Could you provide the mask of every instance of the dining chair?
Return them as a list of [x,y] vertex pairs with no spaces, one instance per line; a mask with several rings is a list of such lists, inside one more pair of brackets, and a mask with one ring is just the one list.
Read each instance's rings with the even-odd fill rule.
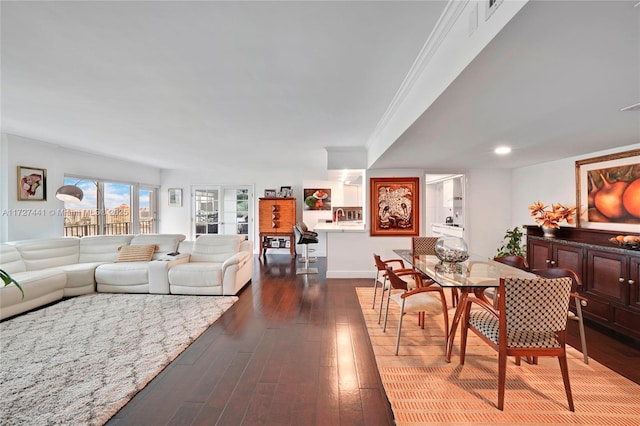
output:
[[[422,255],[428,255],[435,256],[436,254],[435,249],[437,241],[439,237],[412,237],[412,256],[414,265],[418,257]],[[458,302],[459,298],[459,294],[457,288],[451,288],[452,306],[455,307]]]
[[[530,268],[526,258],[518,255],[505,255],[503,256],[497,256],[493,258],[494,261],[511,266],[515,268],[520,269],[528,272]],[[488,299],[493,300],[494,307],[497,308],[497,302],[496,297],[497,293],[495,288],[489,288],[485,290],[485,295]]]
[[[401,259],[394,259],[382,260],[380,255],[373,253],[376,269],[376,275],[374,278],[374,290],[372,302],[372,309],[375,309],[376,297],[378,285],[380,285],[381,293],[380,306],[378,320],[378,324],[380,324],[383,306],[385,291],[389,290],[390,286],[388,281],[387,268],[390,267],[398,272],[403,271],[413,271],[413,269],[405,267],[405,262]],[[415,288],[416,286],[415,282],[410,276],[406,278],[408,288]]]
[[587,305],[588,299],[579,293],[582,289],[582,281],[576,272],[572,270],[564,268],[548,268],[544,269],[536,269],[529,271],[539,276],[546,278],[553,278],[568,277],[572,279],[572,287],[570,295],[574,298],[576,311],[575,315],[570,309],[568,312],[569,319],[574,319],[578,321],[579,331],[584,363],[588,365],[588,358],[586,341],[582,311],[582,307]]
[[[391,287],[387,295],[387,300],[383,331],[386,332],[389,307],[391,301],[396,303],[400,307],[395,349],[395,355],[398,355],[399,345],[403,318],[406,313],[414,312],[418,312],[418,318],[419,324],[424,330],[426,312],[435,313],[436,308],[441,308],[444,318],[445,348],[448,340],[449,326],[447,306],[443,289],[433,281],[424,282],[422,278],[422,274],[418,271],[413,270],[395,271],[390,267],[386,269],[388,278]],[[415,289],[409,289],[407,285],[407,281],[403,280],[400,276],[411,276],[416,284]],[[431,294],[438,293],[441,299],[439,300]],[[393,289],[400,290],[392,294]]]
[[501,263],[517,268],[522,270],[529,271],[530,268],[526,258],[518,255],[505,255],[503,256],[498,256],[494,257],[494,261]]
[[[500,307],[497,311],[486,301],[470,296],[465,303],[461,336],[460,365],[464,365],[468,330],[474,332],[484,342],[498,352],[499,369],[498,374],[498,408],[503,411],[506,379],[507,356],[526,357],[551,356],[558,357],[566,394],[570,411],[574,411],[574,407],[569,378],[565,347],[566,343],[566,333],[567,315],[572,284],[571,277],[553,278],[530,278],[506,277],[500,279],[498,303]],[[472,306],[479,308],[471,310]]]

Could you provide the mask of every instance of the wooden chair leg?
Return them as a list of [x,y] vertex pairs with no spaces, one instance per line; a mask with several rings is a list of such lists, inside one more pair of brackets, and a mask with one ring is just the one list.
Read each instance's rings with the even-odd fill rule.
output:
[[468,323],[466,319],[464,317],[461,325],[460,344],[460,365],[464,365],[466,353],[466,347],[468,331]]
[[378,281],[380,272],[378,271],[375,278],[374,279],[374,290],[372,304],[372,309],[375,309],[375,304],[377,289],[378,285]]
[[449,331],[449,320],[447,307],[445,295],[443,290],[441,288],[439,292],[440,296],[444,319],[445,335],[445,348],[446,348],[448,340]]
[[[389,308],[390,300],[391,289],[390,287],[387,291],[387,300],[385,314],[383,328],[383,332],[386,332],[387,321]],[[382,304],[381,306],[381,312],[382,310]]]
[[506,375],[507,357],[505,351],[499,351],[499,363],[498,386],[498,408],[502,411],[504,408],[504,402],[506,379]]
[[378,324],[380,324],[382,313],[383,306],[384,302],[384,298],[385,292],[390,292],[390,288],[388,289],[386,288],[387,280],[388,279],[385,274],[385,276],[382,283],[381,292],[380,308],[378,320]]
[[572,395],[569,378],[568,368],[567,364],[566,353],[558,357],[566,393],[569,407],[570,411],[575,412],[574,407]]

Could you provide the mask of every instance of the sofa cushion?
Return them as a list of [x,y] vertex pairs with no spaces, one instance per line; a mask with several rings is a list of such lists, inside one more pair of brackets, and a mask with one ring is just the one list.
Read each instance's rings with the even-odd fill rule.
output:
[[132,238],[130,245],[144,245],[155,244],[159,247],[153,256],[153,260],[163,259],[168,253],[174,252],[177,250],[179,243],[185,239],[185,235],[179,234],[139,234]]
[[5,244],[0,244],[0,269],[2,269],[10,274],[26,271],[26,266],[17,248],[13,245],[4,243]]
[[60,266],[78,263],[79,259],[79,243],[80,239],[77,237],[58,237],[49,239],[19,241],[14,243],[20,254],[26,266],[27,271],[40,270]]
[[83,287],[90,285],[94,286],[95,282],[95,269],[103,263],[97,262],[92,262],[90,263],[82,263],[62,266],[57,268],[63,271],[66,275],[66,284],[65,288],[76,288]]
[[125,235],[93,236],[85,236],[80,239],[80,248],[79,263],[85,263],[100,262],[104,263],[109,262],[114,262],[118,256],[118,248],[125,245],[128,245],[133,237],[130,233]]
[[24,300],[21,292],[13,285],[0,288],[0,307],[5,307],[40,298],[52,293],[56,293],[60,296],[55,298],[61,298],[66,281],[65,273],[59,269],[47,269],[41,270],[12,273],[12,277],[19,282],[24,292]]
[[152,258],[154,253],[159,247],[155,244],[150,244],[148,245],[143,245],[123,246],[119,248],[118,258],[117,256],[116,262],[133,262],[150,261]]
[[97,284],[106,284],[119,286],[123,286],[143,284],[148,284],[149,280],[149,262],[145,261],[143,262],[132,262],[112,263],[102,264],[96,268],[95,277]]
[[223,262],[234,255],[239,252],[241,242],[245,239],[245,235],[202,235],[195,240],[191,254],[190,262]]
[[222,268],[222,263],[216,262],[196,262],[194,263],[188,263],[177,265],[169,270],[169,281],[171,285],[195,287],[200,287],[221,286],[223,281]]

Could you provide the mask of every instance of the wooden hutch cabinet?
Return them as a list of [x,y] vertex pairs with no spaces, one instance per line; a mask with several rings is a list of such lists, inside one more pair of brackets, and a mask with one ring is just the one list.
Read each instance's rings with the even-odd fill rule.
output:
[[260,255],[265,257],[267,248],[289,248],[292,257],[296,256],[295,248],[295,237],[293,227],[296,222],[296,198],[259,198],[259,236],[261,248]]
[[584,268],[584,248],[582,245],[573,243],[569,241],[564,241],[557,243],[551,239],[543,238],[541,239],[529,239],[527,243],[527,249],[528,261],[531,269],[541,269],[555,267],[570,269],[574,271],[583,279],[584,275],[583,266]]
[[581,276],[583,283],[583,295],[588,298],[588,305],[582,308],[584,316],[593,322],[631,338],[640,344],[640,251],[621,248],[608,240],[616,235],[628,233],[580,228],[564,227],[558,230],[556,238],[543,238],[541,228],[535,226],[527,226],[527,259],[532,269],[551,267],[571,268]]

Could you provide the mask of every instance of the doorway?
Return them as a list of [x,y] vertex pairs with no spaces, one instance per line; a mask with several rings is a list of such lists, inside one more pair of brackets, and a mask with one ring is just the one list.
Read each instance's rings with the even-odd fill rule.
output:
[[247,235],[247,239],[253,233],[252,200],[252,190],[250,186],[219,185],[219,186],[196,187],[192,188],[193,210],[194,214],[192,220],[193,224],[192,233],[195,238],[206,234]]

